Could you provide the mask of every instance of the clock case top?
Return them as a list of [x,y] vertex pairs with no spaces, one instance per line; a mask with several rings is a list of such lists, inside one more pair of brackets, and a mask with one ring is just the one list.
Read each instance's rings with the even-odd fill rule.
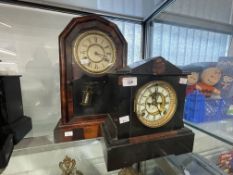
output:
[[[105,123],[104,127],[107,127],[110,134],[112,138],[119,139],[126,138],[159,132],[168,131],[179,129],[184,126],[183,121],[183,111],[185,96],[186,83],[182,83],[181,80],[186,80],[187,74],[182,72],[182,70],[172,64],[161,57],[157,57],[152,59],[136,63],[117,72],[109,75],[111,81],[112,87],[112,108],[110,114]],[[173,87],[176,93],[177,99],[177,108],[175,113],[171,120],[163,126],[156,128],[150,128],[142,124],[138,119],[134,110],[134,101],[137,90],[145,84],[155,80],[159,80],[167,82]],[[137,86],[132,86],[126,87],[122,86],[121,81],[122,77],[137,77]],[[129,122],[120,123],[120,117],[124,116],[129,116]]]
[[[59,38],[59,45],[60,67],[60,83],[61,105],[61,109],[62,115],[61,122],[64,124],[68,123],[76,117],[83,118],[93,116],[97,117],[107,113],[105,106],[98,100],[103,94],[104,85],[108,80],[106,74],[100,75],[91,74],[83,71],[75,62],[73,54],[73,50],[74,42],[78,35],[82,34],[84,32],[92,30],[97,30],[106,33],[113,41],[116,47],[116,61],[114,65],[108,72],[114,72],[115,70],[123,68],[126,64],[127,50],[127,43],[125,39],[118,28],[115,24],[99,16],[95,15],[90,15],[81,17],[73,18],[60,35]],[[90,107],[84,107],[80,105],[82,93],[82,87],[89,83],[90,85],[95,84],[94,89],[97,93],[95,94],[94,101],[94,105]]]

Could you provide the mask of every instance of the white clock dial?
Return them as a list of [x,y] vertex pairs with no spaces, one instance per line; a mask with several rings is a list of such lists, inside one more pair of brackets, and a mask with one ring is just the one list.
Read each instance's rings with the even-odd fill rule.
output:
[[78,36],[74,42],[73,53],[76,63],[86,72],[93,74],[102,74],[106,72],[115,64],[116,58],[116,49],[114,44],[111,38],[106,34],[100,31],[94,30],[90,30],[92,31],[85,32]]
[[153,81],[148,83],[143,86],[137,91],[136,96],[134,103],[135,112],[139,120],[146,126],[154,128],[159,127],[167,123],[173,116],[176,110],[177,104],[177,97],[175,91],[172,86],[168,83],[164,81]]

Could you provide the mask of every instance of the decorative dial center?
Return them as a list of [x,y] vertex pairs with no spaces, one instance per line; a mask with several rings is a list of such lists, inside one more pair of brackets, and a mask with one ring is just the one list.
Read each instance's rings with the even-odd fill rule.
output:
[[163,94],[159,93],[158,94],[154,93],[152,94],[147,98],[146,103],[146,110],[148,113],[152,115],[156,115],[162,112],[164,112],[165,108],[165,96],[164,98]]
[[100,46],[96,44],[92,44],[94,45],[91,45],[88,49],[87,53],[88,57],[91,61],[95,63],[99,63],[99,62],[103,61],[104,57],[106,57],[105,54],[104,49]]

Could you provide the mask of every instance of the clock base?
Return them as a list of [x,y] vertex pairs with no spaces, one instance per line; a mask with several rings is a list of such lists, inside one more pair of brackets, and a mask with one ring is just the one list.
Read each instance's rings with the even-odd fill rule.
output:
[[101,137],[101,130],[100,126],[105,120],[106,116],[102,115],[103,116],[92,117],[94,116],[78,117],[73,117],[72,120],[67,123],[64,124],[60,121],[59,121],[54,130],[54,142],[65,142],[78,140],[95,138],[100,137]]
[[3,169],[7,166],[11,156],[12,152],[14,148],[13,139],[13,134],[2,134],[1,132],[0,137],[0,175],[1,173],[1,169]]
[[101,127],[104,138],[105,144],[103,144],[106,165],[108,171],[110,171],[130,166],[133,164],[138,162],[173,154],[176,155],[192,152],[193,146],[194,137],[194,133],[190,130],[186,128],[175,130],[157,133],[121,139],[112,138],[110,133],[104,123]]
[[13,141],[14,145],[16,144],[23,139],[26,134],[32,129],[32,121],[30,117],[25,116],[21,116],[19,119],[13,122],[7,124],[3,126],[0,126],[0,133],[9,134],[13,134]]

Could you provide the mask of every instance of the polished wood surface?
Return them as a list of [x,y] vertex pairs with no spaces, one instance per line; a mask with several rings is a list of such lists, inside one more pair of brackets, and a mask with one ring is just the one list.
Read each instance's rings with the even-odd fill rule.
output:
[[66,124],[63,124],[60,120],[56,127],[54,131],[54,141],[57,142],[73,141],[74,140],[89,139],[99,137],[101,137],[101,132],[100,125],[104,122],[105,118],[104,114],[103,116],[99,116],[97,117],[93,116],[93,117],[86,119],[85,117],[85,119],[78,117],[73,118],[73,121],[70,122]]
[[[105,75],[96,75],[85,72],[75,63],[74,57],[72,53],[72,49],[74,45],[74,42],[77,37],[84,32],[91,30],[98,30],[107,34],[111,38],[114,43],[116,47],[116,62],[107,73],[109,72],[113,72],[126,66],[127,48],[127,43],[125,39],[118,28],[115,24],[97,15],[87,15],[89,16],[77,17],[72,19],[59,36],[59,50],[60,72],[60,83],[61,105],[61,118],[54,131],[54,136],[56,141],[72,140],[90,138],[97,137],[101,135],[99,130],[101,122],[102,124],[105,116],[108,112],[108,108],[104,107],[104,104],[99,103],[99,99],[103,96],[105,97],[102,103],[108,103],[109,96],[103,94],[106,90],[101,87]],[[93,106],[85,107],[80,105],[81,101],[82,88],[88,84],[97,84],[98,97],[95,93],[95,97]],[[81,136],[79,138],[75,136],[72,138],[64,138],[64,132],[71,130],[75,132],[77,127]],[[95,87],[93,91],[96,91]]]
[[114,42],[116,46],[116,64],[112,67],[110,71],[113,71],[117,69],[123,68],[126,64],[126,60],[127,46],[126,41],[117,26],[113,23],[103,18],[96,15],[90,15],[88,16],[73,18],[70,22],[59,36],[59,50],[60,72],[60,85],[61,101],[62,117],[61,122],[65,124],[71,120],[74,116],[73,93],[72,81],[79,79],[86,73],[81,70],[74,62],[72,52],[72,43],[76,38],[80,34],[88,30],[94,29],[99,30],[108,34],[109,36]]

